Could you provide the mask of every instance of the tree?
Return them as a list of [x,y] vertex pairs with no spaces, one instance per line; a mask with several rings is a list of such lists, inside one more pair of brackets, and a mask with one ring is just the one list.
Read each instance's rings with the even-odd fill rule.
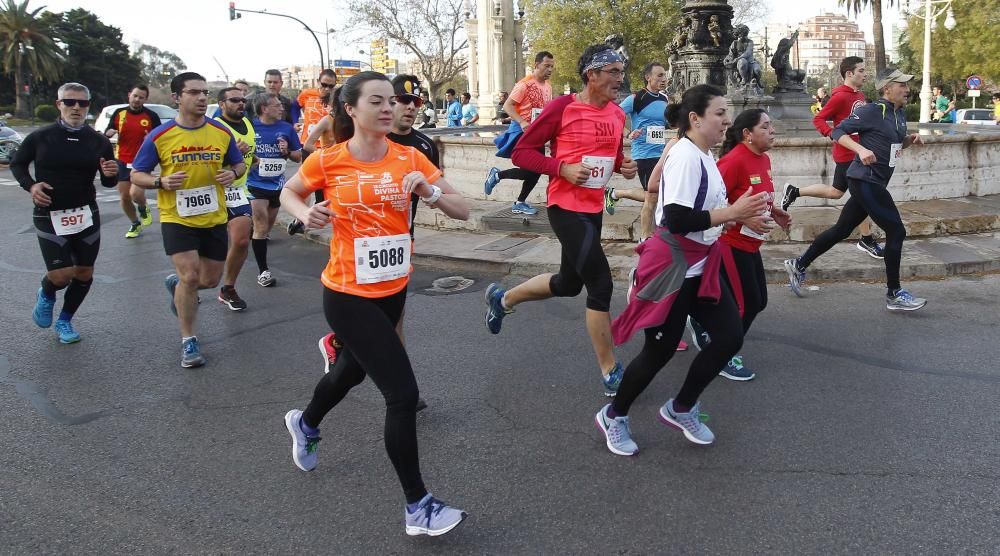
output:
[[141,70],[141,78],[151,87],[162,88],[168,86],[172,78],[186,68],[185,62],[172,52],[161,50],[151,45],[141,44],[135,54],[139,61]]
[[643,66],[652,61],[667,63],[665,48],[679,20],[679,10],[683,0],[530,0],[526,10],[528,16],[525,34],[533,52],[545,50],[553,53],[556,65],[552,78],[553,91],[562,91],[567,85],[579,90],[581,83],[576,66],[580,55],[588,45],[603,42],[609,35],[617,33],[622,35],[631,58],[629,76],[633,89],[641,88],[643,84],[641,73]]
[[751,27],[756,23],[763,21],[769,13],[768,7],[766,3],[759,0],[729,0],[729,4],[733,9],[734,13],[732,21],[733,25],[744,24]]
[[32,82],[45,80],[52,81],[59,79],[62,70],[63,52],[46,31],[38,15],[45,6],[29,11],[28,0],[18,3],[14,0],[5,0],[0,10],[0,66],[5,74],[14,75],[16,106],[15,114],[19,117],[30,117],[27,101],[30,90],[26,89]]
[[47,12],[40,18],[62,46],[66,54],[63,66],[63,79],[86,84],[91,90],[96,112],[113,102],[126,102],[129,88],[140,81],[140,61],[130,55],[128,47],[122,42],[122,34],[120,29],[103,24],[94,13],[78,8],[62,13]]
[[[956,22],[955,29],[947,30],[943,24],[943,15],[932,30],[931,52],[932,56],[931,73],[931,85],[942,84],[954,97],[964,92],[966,79],[973,74],[981,75],[987,81],[1000,77],[1000,44],[995,40],[983,40],[997,32],[996,14],[1000,9],[1000,0],[955,0],[952,5]],[[922,59],[924,44],[924,20],[917,15],[923,15],[923,9],[907,18],[907,32],[900,39],[900,65],[919,79],[922,75]],[[980,100],[985,104],[986,98]]]
[[[882,21],[882,4],[884,0],[838,0],[838,6],[846,6],[848,17],[852,13],[857,14],[870,6],[873,16],[873,35],[876,59],[876,72],[880,72],[886,68],[886,53],[884,35]],[[894,0],[887,0],[890,7],[894,5]]]
[[431,96],[436,97],[439,88],[466,70],[468,59],[462,52],[468,44],[464,34],[464,22],[465,18],[462,0],[429,0],[416,2],[409,0],[351,0],[350,9],[356,22],[371,28],[379,35],[401,45],[417,59],[418,72],[428,82]]

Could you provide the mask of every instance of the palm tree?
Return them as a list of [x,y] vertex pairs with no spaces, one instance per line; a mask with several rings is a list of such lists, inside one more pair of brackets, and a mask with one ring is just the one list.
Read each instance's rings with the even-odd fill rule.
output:
[[[875,59],[876,72],[881,72],[886,66],[886,56],[885,45],[882,21],[882,0],[838,0],[838,6],[846,6],[848,15],[852,13],[858,14],[870,5],[873,16],[873,35],[875,46],[876,61]],[[894,5],[894,0],[888,0],[888,6]]]
[[0,7],[0,69],[7,75],[13,74],[15,83],[16,113],[19,117],[29,117],[24,86],[32,80],[41,81],[56,81],[61,74],[64,57],[62,50],[46,32],[37,16],[45,7],[29,11],[27,0],[18,3],[14,0],[5,0]]

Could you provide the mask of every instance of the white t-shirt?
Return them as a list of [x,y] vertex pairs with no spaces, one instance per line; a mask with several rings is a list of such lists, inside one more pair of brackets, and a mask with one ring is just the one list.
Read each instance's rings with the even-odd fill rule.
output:
[[[699,210],[711,210],[728,206],[726,188],[713,156],[702,151],[689,139],[683,138],[669,152],[665,161],[661,179],[655,218],[658,223],[664,222],[664,207],[673,203],[690,208],[694,208],[703,177],[707,178],[707,188],[704,201]],[[706,245],[710,245],[717,241],[724,227],[720,225],[702,231],[689,233],[685,236],[691,240]],[[702,275],[705,259],[702,259],[688,269],[686,277],[696,277]]]

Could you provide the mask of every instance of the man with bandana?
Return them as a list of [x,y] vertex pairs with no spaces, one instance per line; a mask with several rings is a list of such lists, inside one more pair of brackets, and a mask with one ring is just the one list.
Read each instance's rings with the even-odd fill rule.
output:
[[[489,332],[499,334],[503,320],[519,303],[556,297],[574,297],[587,287],[586,325],[596,354],[606,396],[614,396],[621,381],[624,367],[614,358],[609,313],[613,287],[609,263],[600,243],[605,189],[614,172],[619,172],[628,180],[637,175],[637,164],[623,153],[624,112],[615,102],[624,77],[624,63],[618,54],[603,43],[587,47],[578,63],[578,72],[584,84],[583,92],[564,96],[550,102],[521,138],[514,150],[512,160],[519,167],[550,176],[547,194],[549,221],[562,247],[562,263],[558,274],[542,274],[508,290],[495,283],[487,287],[485,320]],[[552,144],[552,155],[547,157],[541,149],[547,142]]]

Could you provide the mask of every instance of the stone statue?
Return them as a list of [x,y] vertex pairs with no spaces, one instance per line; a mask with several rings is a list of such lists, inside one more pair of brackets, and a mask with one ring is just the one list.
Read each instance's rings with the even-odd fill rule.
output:
[[804,70],[792,68],[790,61],[790,51],[798,35],[797,29],[790,38],[785,38],[781,39],[771,60],[771,65],[775,70],[777,79],[777,83],[775,87],[775,92],[798,91],[805,91],[804,81],[807,73]]
[[744,90],[745,94],[759,96],[763,93],[760,86],[761,80],[761,67],[754,57],[754,43],[749,37],[749,28],[742,24],[734,27],[734,39],[723,62],[724,67],[728,70],[728,75],[730,86]]
[[710,36],[712,42],[715,47],[720,47],[722,35],[718,15],[712,15],[707,26]]
[[604,43],[615,51],[622,60],[625,72],[621,91],[627,94],[631,92],[630,83],[628,75],[628,71],[630,67],[631,58],[624,44],[624,39],[622,35],[617,33],[608,36],[605,40]]

